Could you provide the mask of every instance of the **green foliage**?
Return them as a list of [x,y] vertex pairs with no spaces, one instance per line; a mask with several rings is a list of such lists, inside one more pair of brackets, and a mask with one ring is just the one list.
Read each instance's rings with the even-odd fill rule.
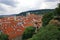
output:
[[49,22],[52,18],[53,20],[54,14],[55,13],[47,13],[43,15],[42,22],[43,22],[43,26],[46,26]]
[[23,34],[23,35],[22,39],[25,40],[29,38],[31,38],[35,31],[35,27],[29,26],[31,27],[27,27]]
[[59,3],[57,8],[56,8],[54,12],[55,12],[55,15],[60,16],[60,3]]
[[29,11],[31,14],[38,14],[39,15],[47,13],[52,12],[55,10],[53,9],[44,9],[40,10],[32,10],[24,12],[21,13],[16,15],[17,16],[23,16],[21,15],[26,16],[26,15]]
[[50,25],[48,25],[45,27],[40,28],[40,31],[30,39],[28,40],[60,40],[60,30],[58,30],[57,26],[49,24]]
[[1,33],[0,34],[0,40],[8,40],[8,35]]

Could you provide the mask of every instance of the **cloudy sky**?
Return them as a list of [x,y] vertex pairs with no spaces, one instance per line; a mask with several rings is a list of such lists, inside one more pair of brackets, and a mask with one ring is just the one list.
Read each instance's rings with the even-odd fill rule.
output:
[[4,15],[17,14],[21,12],[27,11],[30,10],[43,9],[52,9],[56,8],[58,3],[59,3],[59,0],[0,0],[0,15]]

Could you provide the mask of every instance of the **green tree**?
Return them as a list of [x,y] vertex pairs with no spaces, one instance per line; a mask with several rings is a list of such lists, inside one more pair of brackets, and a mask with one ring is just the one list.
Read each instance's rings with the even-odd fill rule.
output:
[[60,3],[59,3],[57,8],[56,8],[54,12],[55,12],[55,15],[60,16]]
[[29,38],[31,38],[35,31],[35,27],[29,26],[31,27],[27,27],[23,34],[22,39],[25,40]]
[[49,22],[52,18],[53,20],[54,14],[55,13],[50,12],[52,13],[47,13],[43,15],[42,21],[42,25],[45,26],[48,24],[49,24]]
[[60,30],[58,30],[57,26],[50,24],[45,27],[40,28],[40,31],[30,39],[28,40],[60,40]]
[[0,40],[9,40],[8,37],[8,35],[1,33],[0,34]]

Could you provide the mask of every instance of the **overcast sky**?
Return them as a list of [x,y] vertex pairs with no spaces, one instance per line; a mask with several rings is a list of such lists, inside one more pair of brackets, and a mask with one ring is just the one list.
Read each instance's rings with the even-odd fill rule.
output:
[[52,9],[56,8],[58,3],[59,3],[59,0],[0,0],[0,15],[4,15],[17,14],[21,12],[27,11],[30,10],[43,9]]

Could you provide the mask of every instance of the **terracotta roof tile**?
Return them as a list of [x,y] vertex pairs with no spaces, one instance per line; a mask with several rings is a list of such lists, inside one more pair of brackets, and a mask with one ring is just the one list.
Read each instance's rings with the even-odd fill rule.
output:
[[[39,17],[36,15],[32,14],[29,16],[25,16],[27,17],[21,16],[15,16],[17,17],[12,16],[0,19],[0,25],[2,25],[2,27],[0,27],[0,31],[1,29],[4,33],[9,35],[9,39],[11,39],[23,34],[24,31],[26,27],[30,26],[34,26],[33,22],[31,21],[35,21],[32,19],[35,18],[35,20],[39,20]],[[20,23],[22,22],[21,26],[20,24],[18,26],[18,23]],[[16,21],[15,19],[16,17]]]

